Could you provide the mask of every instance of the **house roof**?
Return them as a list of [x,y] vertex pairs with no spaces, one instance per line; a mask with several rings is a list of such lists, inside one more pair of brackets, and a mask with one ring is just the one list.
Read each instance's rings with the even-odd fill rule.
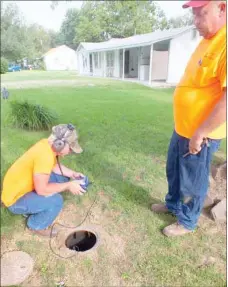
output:
[[47,52],[43,55],[43,57],[51,54],[55,52],[60,49],[67,49],[75,51],[76,50],[74,50],[69,47],[65,45],[62,45],[54,48],[52,48]]
[[127,48],[143,46],[150,45],[150,44],[162,41],[171,39],[185,32],[194,28],[194,26],[189,26],[185,27],[166,30],[158,30],[154,32],[150,33],[132,36],[127,38],[119,39],[120,38],[115,39],[111,39],[108,41],[96,43],[82,42],[80,44],[77,50],[78,51],[80,47],[83,47],[85,50],[90,51],[96,51],[109,50],[121,48]]

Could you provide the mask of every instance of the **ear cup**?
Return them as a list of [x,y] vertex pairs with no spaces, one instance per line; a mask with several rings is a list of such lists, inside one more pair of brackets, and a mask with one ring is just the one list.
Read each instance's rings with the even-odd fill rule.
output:
[[56,152],[61,152],[63,149],[65,145],[65,142],[62,140],[58,139],[53,142],[53,147]]

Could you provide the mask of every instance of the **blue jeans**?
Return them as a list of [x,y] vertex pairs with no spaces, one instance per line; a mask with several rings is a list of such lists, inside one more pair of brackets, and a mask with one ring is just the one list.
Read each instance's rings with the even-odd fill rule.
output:
[[197,155],[192,154],[182,157],[189,151],[189,139],[183,137],[179,135],[174,131],[171,140],[169,148],[166,168],[166,172],[168,183],[168,193],[165,197],[167,209],[177,216],[178,222],[186,228],[192,230],[196,228],[197,222],[203,207],[207,193],[209,184],[209,179],[210,165],[213,153],[217,151],[221,141],[219,140],[213,140],[209,139],[209,148],[205,144]]
[[[29,215],[27,222],[28,228],[35,230],[42,230],[50,226],[55,219],[63,208],[63,199],[61,194],[57,193],[53,195],[45,197],[45,196],[38,195],[35,191],[31,191],[23,196],[19,199],[12,205],[8,208],[12,213],[17,214]],[[53,173],[51,173],[49,183],[63,183],[69,181],[69,178],[64,176]]]

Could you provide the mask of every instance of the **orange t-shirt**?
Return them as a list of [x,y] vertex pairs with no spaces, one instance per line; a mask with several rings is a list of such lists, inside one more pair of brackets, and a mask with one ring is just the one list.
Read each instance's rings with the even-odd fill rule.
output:
[[[191,138],[194,133],[207,118],[223,95],[224,91],[223,90],[226,86],[226,24],[217,34],[210,39],[203,39],[199,44],[192,56],[186,68],[185,72],[176,89],[174,95],[174,110],[175,130],[180,135],[187,138]],[[224,123],[209,134],[208,137],[214,139],[221,139],[226,137],[226,123]]]
[[20,198],[27,193],[34,190],[33,175],[39,173],[50,174],[52,171],[56,163],[56,159],[55,155],[50,146],[47,139],[43,139],[34,145],[13,164],[9,169],[4,177],[2,195],[2,202],[8,207],[12,205]]

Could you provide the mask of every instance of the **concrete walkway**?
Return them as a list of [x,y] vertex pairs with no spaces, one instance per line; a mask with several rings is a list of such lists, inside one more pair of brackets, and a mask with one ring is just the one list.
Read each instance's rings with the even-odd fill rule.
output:
[[[1,83],[1,87],[12,88],[16,89],[29,88],[39,87],[54,86],[78,86],[99,85],[103,85],[107,84],[111,81],[115,81],[130,82],[135,83],[146,86],[152,88],[171,88],[175,86],[164,82],[155,82],[155,81],[150,84],[146,81],[140,81],[136,79],[129,79],[109,78],[97,77],[89,76],[83,77],[85,76],[77,76],[77,78],[76,79],[66,80],[59,80],[61,79],[55,80],[26,80],[7,82],[3,82]],[[97,80],[101,80],[100,82],[98,81],[97,83]]]

